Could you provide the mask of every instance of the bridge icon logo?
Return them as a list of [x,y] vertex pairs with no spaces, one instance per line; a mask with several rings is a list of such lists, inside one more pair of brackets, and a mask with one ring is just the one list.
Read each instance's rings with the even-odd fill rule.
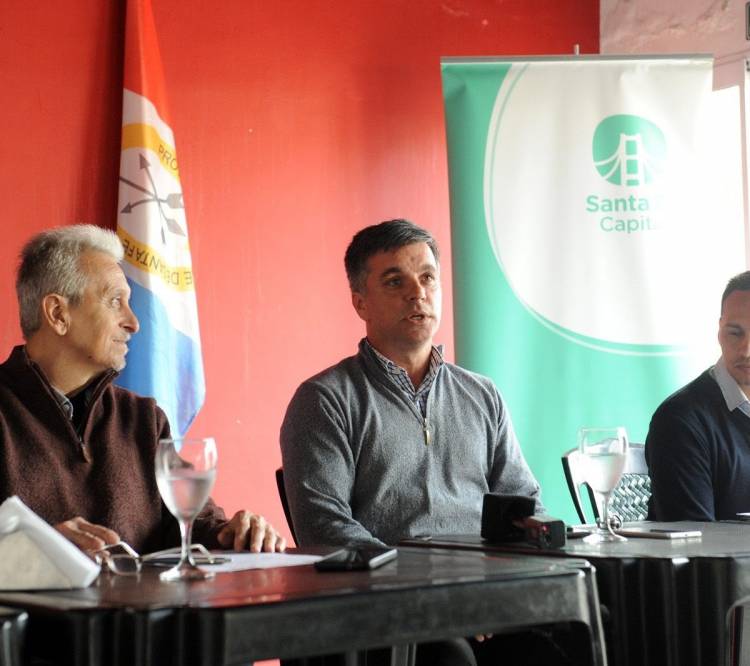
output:
[[632,187],[647,185],[658,179],[666,158],[666,143],[664,135],[660,128],[648,119],[639,116],[622,114],[610,116],[601,121],[594,132],[592,149],[594,164],[601,177],[613,184]]

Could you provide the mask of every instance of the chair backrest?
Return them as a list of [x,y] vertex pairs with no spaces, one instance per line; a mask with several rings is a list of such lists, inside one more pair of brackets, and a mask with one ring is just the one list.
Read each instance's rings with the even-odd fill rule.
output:
[[[610,498],[609,511],[612,517],[617,516],[621,522],[627,522],[643,520],[647,517],[648,503],[651,493],[651,484],[645,459],[645,449],[643,444],[631,443],[628,448],[628,452],[625,470],[621,479]],[[562,455],[562,463],[571,496],[578,515],[582,523],[586,523],[580,491],[581,484],[586,487],[595,519],[598,520],[602,511],[591,488],[585,481],[582,455],[578,449],[573,449]]]
[[280,467],[276,470],[275,475],[277,487],[280,499],[286,520],[295,543],[297,543],[297,540],[292,519],[287,497],[284,482],[284,477],[283,468]]

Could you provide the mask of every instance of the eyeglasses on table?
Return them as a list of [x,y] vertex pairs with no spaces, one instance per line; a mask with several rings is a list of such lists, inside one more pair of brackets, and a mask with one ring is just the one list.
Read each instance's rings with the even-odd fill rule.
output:
[[[171,548],[150,553],[142,556],[126,542],[121,540],[113,544],[109,544],[98,550],[94,555],[95,561],[113,573],[119,575],[135,575],[139,573],[144,565],[152,564],[157,565],[169,564],[170,555],[178,559],[181,551],[180,547]],[[191,555],[198,556],[203,564],[214,564],[217,560],[203,544],[197,543],[190,546]]]

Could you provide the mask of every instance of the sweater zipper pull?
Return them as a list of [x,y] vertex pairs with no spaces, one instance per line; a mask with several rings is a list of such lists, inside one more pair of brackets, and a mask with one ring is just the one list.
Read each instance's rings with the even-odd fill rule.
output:
[[426,417],[425,416],[424,421],[423,428],[425,444],[426,446],[430,444],[431,437],[428,422]]
[[81,453],[83,457],[87,462],[91,462],[91,457],[89,449],[84,441],[82,436],[79,435],[78,438]]

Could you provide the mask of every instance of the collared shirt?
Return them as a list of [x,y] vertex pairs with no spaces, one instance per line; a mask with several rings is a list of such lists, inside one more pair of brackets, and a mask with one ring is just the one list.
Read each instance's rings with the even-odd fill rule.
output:
[[92,389],[90,386],[76,394],[72,399],[50,384],[55,398],[62,409],[73,424],[74,428],[79,431],[81,426],[86,408],[90,401]]
[[710,374],[717,383],[721,391],[729,411],[737,409],[750,418],[750,402],[744,392],[729,372],[723,359],[721,357],[714,366],[709,371]]
[[406,370],[393,362],[379,352],[365,339],[367,345],[377,360],[382,366],[393,383],[407,395],[418,407],[422,416],[426,416],[426,405],[430,389],[440,368],[444,362],[442,352],[443,346],[432,346],[428,370],[419,387],[415,388]]
[[53,391],[54,396],[62,409],[66,414],[72,421],[74,412],[73,404],[69,398],[55,387],[50,385]]

